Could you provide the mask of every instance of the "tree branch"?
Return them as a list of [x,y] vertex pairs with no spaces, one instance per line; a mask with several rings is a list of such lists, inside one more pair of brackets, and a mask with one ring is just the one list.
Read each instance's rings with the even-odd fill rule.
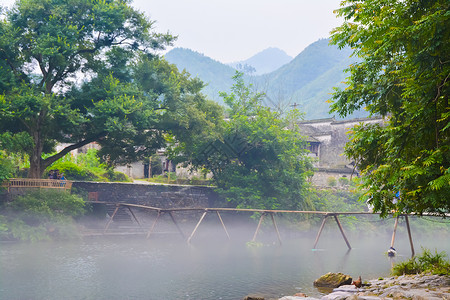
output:
[[66,147],[58,153],[44,160],[42,164],[44,168],[45,168],[64,156],[65,155],[71,151],[82,147],[103,137],[107,135],[106,131],[103,131],[96,135],[86,139],[74,144],[70,145]]
[[6,50],[2,48],[0,48],[0,52],[1,51],[5,53],[5,60],[7,64],[8,64],[12,71],[14,75],[18,79],[20,79],[20,76],[24,74],[22,72],[18,72],[14,65],[11,61],[7,54]]

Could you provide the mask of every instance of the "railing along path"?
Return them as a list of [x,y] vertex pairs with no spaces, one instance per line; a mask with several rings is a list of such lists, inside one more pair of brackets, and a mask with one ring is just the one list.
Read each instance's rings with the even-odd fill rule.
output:
[[72,186],[72,181],[53,179],[45,179],[23,178],[15,178],[7,180],[2,185],[7,188],[9,193],[12,188],[44,188],[61,189],[70,190]]

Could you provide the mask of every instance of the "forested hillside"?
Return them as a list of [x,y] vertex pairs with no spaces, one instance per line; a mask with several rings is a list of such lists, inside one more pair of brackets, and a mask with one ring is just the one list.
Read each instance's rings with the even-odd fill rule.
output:
[[[346,76],[344,71],[356,58],[350,57],[351,51],[348,47],[339,51],[337,46],[329,45],[329,40],[322,39],[315,42],[306,48],[291,61],[271,73],[255,76],[245,75],[245,81],[253,84],[258,90],[267,93],[266,105],[280,107],[286,109],[297,103],[299,109],[305,113],[305,119],[313,119],[330,117],[328,100],[333,91],[333,87],[342,86]],[[192,50],[176,48],[166,54],[166,59],[170,62],[176,64],[180,70],[185,69],[194,76],[198,77],[209,85],[203,90],[210,98],[222,104],[222,99],[218,96],[220,91],[228,92],[232,84],[231,78],[236,70],[231,67],[221,63]],[[351,117],[358,117],[368,115],[364,112],[356,112]]]
[[271,47],[264,50],[245,60],[228,64],[234,68],[239,69],[245,70],[246,67],[254,68],[251,73],[253,75],[261,75],[266,74],[272,72],[276,70],[282,66],[290,62],[293,58],[280,49]]
[[176,65],[180,71],[185,70],[189,72],[193,77],[197,77],[207,84],[203,91],[209,98],[223,105],[223,100],[219,97],[219,92],[224,91],[228,91],[234,82],[232,78],[234,75],[236,70],[229,66],[214,60],[200,53],[184,48],[175,48],[167,53],[165,56],[166,60]]

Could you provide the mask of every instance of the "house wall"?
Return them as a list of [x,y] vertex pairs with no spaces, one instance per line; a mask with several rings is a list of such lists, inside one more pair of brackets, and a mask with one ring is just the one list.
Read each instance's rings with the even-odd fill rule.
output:
[[[367,118],[363,119],[358,119],[339,121],[332,119],[327,119],[307,121],[299,123],[300,131],[303,127],[309,136],[320,142],[318,159],[315,163],[316,170],[312,179],[312,183],[319,186],[324,186],[328,185],[329,178],[333,177],[337,180],[341,177],[345,177],[358,176],[357,171],[353,170],[352,162],[344,154],[344,147],[349,140],[348,133],[350,129],[361,123],[381,123],[384,121],[380,118]],[[314,131],[310,130],[313,126]]]
[[342,187],[342,185],[339,180],[341,178],[346,178],[349,180],[354,177],[357,176],[357,172],[353,172],[353,170],[349,169],[326,169],[320,168],[315,171],[313,176],[312,179],[312,183],[317,186],[324,187],[329,186],[331,178],[334,178],[337,187]]
[[127,175],[128,177],[133,178],[144,178],[144,165],[140,160],[139,162],[135,162],[125,165],[117,166],[115,167],[115,171],[121,172]]

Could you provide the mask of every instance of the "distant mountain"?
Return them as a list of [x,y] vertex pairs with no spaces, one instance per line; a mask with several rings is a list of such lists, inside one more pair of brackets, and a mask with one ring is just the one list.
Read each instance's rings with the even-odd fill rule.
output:
[[266,88],[271,91],[278,93],[281,91],[285,94],[289,95],[313,81],[320,76],[344,61],[350,63],[348,59],[351,53],[350,49],[339,50],[336,46],[330,46],[327,39],[322,39],[310,45],[306,48],[289,63],[283,66],[274,72],[261,76],[260,81],[262,82],[266,82]]
[[[276,107],[288,108],[295,105],[304,113],[306,119],[314,119],[331,117],[329,113],[329,100],[334,87],[343,87],[343,82],[348,75],[343,71],[357,59],[350,57],[352,51],[348,48],[340,50],[335,46],[329,45],[329,40],[322,39],[311,44],[292,60],[279,68],[267,74],[255,76],[245,76],[246,81],[253,84],[256,89],[266,93],[266,105]],[[177,65],[179,69],[185,69],[194,76],[198,77],[209,85],[203,90],[211,99],[223,104],[222,99],[218,96],[219,91],[229,92],[233,82],[231,78],[235,73],[235,69],[191,50],[176,48],[167,53],[165,57],[168,61]],[[368,114],[364,112],[359,112],[350,117],[362,117]]]
[[348,75],[344,71],[349,65],[355,62],[355,59],[350,56],[352,52],[348,47],[341,50],[336,46],[329,44],[329,39],[322,39],[313,43],[307,47],[289,63],[283,66],[277,70],[268,74],[254,78],[260,88],[265,91],[268,97],[272,101],[268,104],[275,106],[283,106],[297,104],[300,111],[305,112],[307,119],[325,118],[331,116],[328,114],[329,108],[329,100],[333,91],[333,87],[343,87],[342,83]]
[[169,62],[176,65],[179,70],[186,70],[194,77],[198,77],[207,85],[204,89],[204,93],[214,100],[223,105],[223,100],[219,97],[219,92],[228,91],[233,84],[234,83],[232,79],[236,71],[235,69],[212,59],[200,53],[184,48],[174,48],[165,55],[165,59]]
[[293,58],[280,49],[271,47],[266,49],[247,59],[243,61],[235,62],[228,64],[234,68],[240,70],[251,67],[254,71],[251,75],[260,75],[264,74],[269,73],[276,70],[282,66],[290,62]]

